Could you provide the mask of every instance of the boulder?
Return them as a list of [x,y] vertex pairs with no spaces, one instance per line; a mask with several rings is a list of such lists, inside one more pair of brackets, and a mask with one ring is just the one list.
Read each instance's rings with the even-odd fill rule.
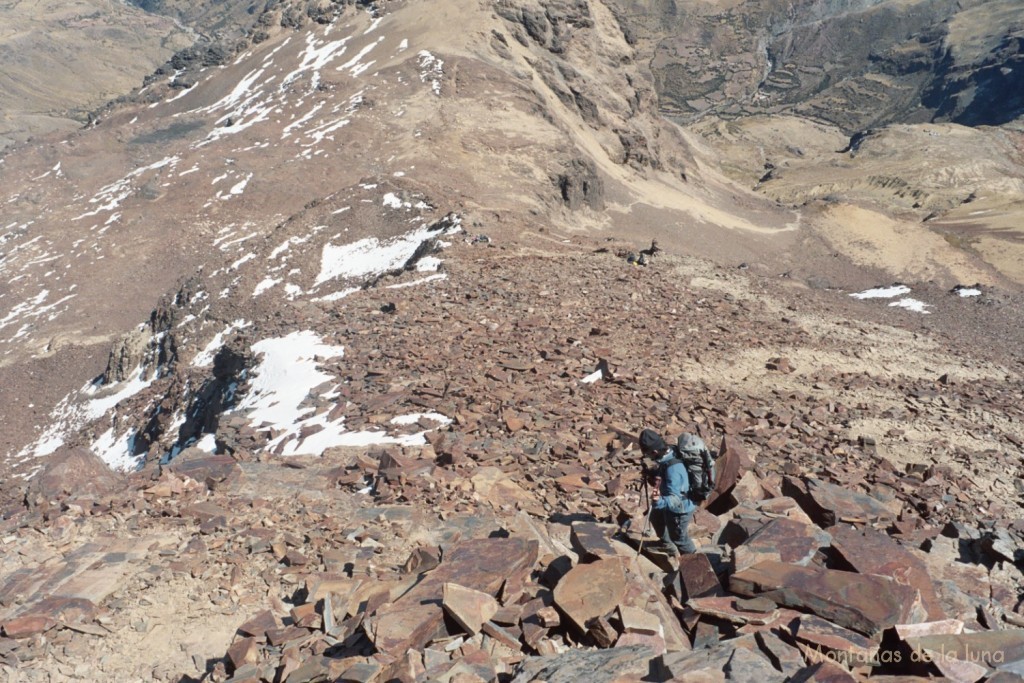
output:
[[905,642],[923,660],[933,662],[947,678],[962,681],[975,681],[996,670],[1012,671],[1019,674],[1024,662],[1024,630],[1008,630],[973,633],[937,634],[905,638]]
[[790,622],[788,629],[793,638],[799,642],[807,644],[819,653],[827,653],[830,658],[850,666],[859,666],[870,665],[876,661],[879,648],[879,644],[860,634],[812,615],[803,615]]
[[765,560],[771,560],[804,566],[808,566],[819,549],[828,547],[832,540],[828,533],[814,526],[783,518],[773,520],[755,532],[734,550],[734,571],[740,571]]
[[619,554],[614,546],[609,542],[609,537],[615,530],[615,526],[603,525],[592,522],[574,522],[572,526],[571,541],[573,549],[579,554],[581,561],[586,562],[606,558],[615,557]]
[[749,596],[764,595],[780,605],[810,612],[822,618],[849,629],[871,636],[897,624],[925,621],[925,613],[916,590],[885,577],[825,569],[809,568],[778,562],[766,561],[735,574],[730,579],[730,588],[733,592]]
[[480,631],[483,624],[491,619],[497,612],[499,608],[498,602],[489,594],[471,589],[450,582],[443,585],[443,608],[469,635],[474,635]]
[[58,622],[54,619],[50,617],[42,615],[27,615],[9,619],[0,624],[0,629],[6,637],[15,639],[28,638],[48,631],[56,626]]
[[375,614],[367,616],[364,627],[373,644],[382,652],[400,654],[411,648],[421,648],[444,628],[442,603],[445,584],[451,583],[495,596],[505,580],[518,574],[531,571],[537,559],[538,543],[519,538],[486,538],[459,542],[447,550],[439,567],[424,575],[423,579],[410,590],[395,601],[379,608]]
[[124,478],[110,469],[96,454],[86,448],[62,448],[46,458],[44,467],[30,482],[26,495],[26,500],[30,506],[61,500],[70,497],[81,499],[97,499],[112,492],[123,483]]
[[591,563],[578,565],[568,572],[559,582],[554,591],[554,602],[580,632],[586,633],[590,620],[607,615],[619,605],[625,595],[627,582],[623,558],[610,558]]
[[943,620],[946,615],[924,561],[919,558],[884,533],[871,529],[858,529],[845,525],[837,525],[831,529],[833,549],[859,573],[886,576],[920,591],[922,601],[930,620]]
[[795,499],[815,523],[824,528],[828,528],[842,521],[865,523],[895,520],[896,515],[879,501],[865,494],[812,478],[800,480],[787,476],[783,481],[783,493]]
[[670,576],[669,583],[677,598],[682,604],[693,598],[722,595],[723,590],[717,576],[713,569],[707,556],[702,553],[685,554],[679,557],[679,568]]
[[738,480],[744,463],[749,463],[750,459],[741,445],[733,437],[725,436],[722,442],[715,463],[715,486],[702,506],[718,514],[723,511],[731,502],[728,495]]

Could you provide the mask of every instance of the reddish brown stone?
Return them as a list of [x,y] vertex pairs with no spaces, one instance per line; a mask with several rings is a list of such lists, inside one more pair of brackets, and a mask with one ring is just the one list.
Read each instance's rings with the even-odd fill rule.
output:
[[443,606],[446,612],[470,635],[474,635],[479,632],[483,624],[490,620],[500,608],[493,596],[449,582],[443,585]]
[[706,555],[702,553],[693,553],[679,556],[679,568],[674,580],[678,599],[683,603],[693,598],[722,595],[722,587]]
[[716,501],[730,493],[739,478],[742,463],[750,460],[741,445],[732,437],[726,436],[722,441],[715,464],[715,486],[702,506],[717,511],[727,499],[716,505]]
[[124,478],[116,473],[91,451],[85,448],[62,448],[46,458],[44,468],[31,479],[25,497],[30,506],[40,502],[54,501],[72,494],[78,498],[88,497],[97,498],[114,490]]
[[259,646],[256,639],[252,637],[246,637],[238,640],[230,646],[227,652],[227,656],[231,663],[234,670],[237,670],[247,664],[253,664],[257,663],[259,654]]
[[853,521],[861,523],[869,523],[881,520],[890,522],[897,517],[885,505],[865,494],[812,478],[807,478],[801,481],[788,476],[783,483],[783,492],[796,500],[815,523],[826,528],[843,521]]
[[251,618],[241,625],[238,629],[238,633],[247,636],[252,636],[258,639],[265,639],[267,631],[274,629],[280,628],[281,624],[271,610],[266,610]]
[[784,563],[768,561],[734,574],[730,581],[730,588],[733,592],[749,596],[763,595],[784,606],[807,610],[839,625],[872,636],[893,625],[921,620],[925,617],[916,590],[884,577],[823,569],[806,568]]
[[738,504],[747,503],[754,503],[761,500],[765,496],[765,492],[753,471],[749,470],[742,475],[733,488],[730,495],[734,503]]
[[931,621],[944,620],[946,616],[925,563],[915,555],[881,532],[870,529],[856,529],[843,524],[832,528],[832,547],[859,573],[889,576],[898,582],[912,587],[920,591],[923,604]]
[[92,601],[82,598],[59,596],[46,597],[32,606],[30,614],[44,616],[66,624],[74,624],[92,622],[102,612]]
[[600,617],[593,620],[588,631],[588,635],[592,638],[597,645],[602,648],[609,648],[613,646],[619,635],[618,633],[605,617]]
[[499,642],[513,651],[520,651],[521,644],[518,638],[512,630],[499,626],[493,622],[487,622],[482,625],[481,632]]
[[666,653],[666,646],[664,638],[656,634],[631,632],[627,632],[620,635],[615,643],[615,647],[645,646],[657,656]]
[[319,628],[321,625],[321,615],[316,611],[316,607],[314,603],[308,603],[294,607],[290,612],[294,625],[309,628]]
[[809,683],[857,683],[858,678],[838,664],[834,662],[825,660],[813,665],[797,673],[795,679]]
[[545,607],[537,611],[537,617],[541,624],[546,628],[555,628],[559,626],[561,622],[560,616],[557,610],[552,607]]
[[609,614],[620,602],[625,595],[627,582],[622,558],[610,558],[589,564],[579,565],[568,572],[559,582],[554,591],[554,600],[558,606],[581,632],[586,632],[589,620]]
[[833,658],[850,666],[868,665],[874,661],[879,649],[879,645],[860,634],[841,627],[812,615],[803,615],[789,623],[788,629],[794,638],[822,652],[832,653]]
[[1024,660],[1024,630],[1016,629],[1009,630],[914,637],[907,638],[906,642],[914,650],[934,662],[946,676],[960,678],[966,672],[980,672],[982,676],[988,668],[1002,668],[1006,665]]
[[574,522],[572,526],[571,537],[572,548],[579,553],[581,561],[585,562],[605,558],[616,557],[618,553],[608,539],[614,528],[605,526],[592,522]]
[[16,617],[3,622],[2,627],[3,633],[9,638],[19,639],[26,638],[43,633],[57,626],[57,621],[51,617],[40,615],[28,615],[26,616]]
[[308,629],[292,626],[282,628],[269,630],[266,632],[267,642],[273,646],[287,645],[303,639],[310,635],[310,631]]
[[216,455],[200,457],[186,457],[184,452],[171,462],[170,469],[181,476],[186,476],[202,483],[212,490],[229,485],[239,479],[242,475],[241,469],[237,462],[229,455]]
[[660,619],[656,615],[641,609],[620,605],[618,609],[620,622],[625,633],[637,633],[655,635],[660,634],[663,630]]
[[448,549],[440,566],[427,574],[420,582],[394,602],[379,609],[376,614],[366,620],[365,629],[379,651],[390,653],[401,653],[410,648],[422,648],[443,625],[443,610],[441,606],[444,584],[450,582],[495,596],[506,578],[531,569],[536,561],[539,547],[537,542],[513,537],[478,539],[460,542]]
[[284,555],[283,559],[287,566],[296,567],[305,566],[308,562],[308,558],[303,554],[297,550],[292,549],[287,551]]
[[804,566],[808,565],[818,550],[830,546],[831,538],[828,533],[814,526],[803,524],[794,520],[781,518],[774,519],[751,535],[748,539],[734,550],[734,569],[739,571],[765,560],[771,560]]
[[740,609],[737,604],[737,599],[731,596],[697,598],[689,600],[685,605],[698,613],[740,624],[747,624],[764,625],[772,622],[778,617],[779,612],[776,608],[765,612],[753,612],[748,610]]
[[795,368],[787,357],[776,357],[769,360],[766,364],[767,369],[780,372],[784,374],[788,374],[794,372]]

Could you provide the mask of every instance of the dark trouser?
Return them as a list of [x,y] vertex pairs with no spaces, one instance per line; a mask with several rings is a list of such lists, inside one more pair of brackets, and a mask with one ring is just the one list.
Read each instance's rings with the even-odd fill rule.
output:
[[681,514],[675,514],[665,509],[656,509],[652,511],[651,519],[653,527],[657,535],[670,551],[674,550],[681,554],[687,554],[696,552],[696,548],[688,533],[688,527],[692,519],[693,513]]

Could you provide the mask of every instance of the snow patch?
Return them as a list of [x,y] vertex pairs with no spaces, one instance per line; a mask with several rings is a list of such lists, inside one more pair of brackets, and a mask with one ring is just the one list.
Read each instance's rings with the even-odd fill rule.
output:
[[280,282],[280,279],[267,278],[260,282],[254,289],[252,296],[254,297],[258,296]]
[[135,170],[116,181],[102,188],[89,200],[89,204],[100,204],[100,206],[91,211],[82,214],[72,219],[73,221],[92,216],[104,211],[111,211],[117,208],[123,200],[127,198],[134,191],[133,180],[146,172],[156,170],[169,166],[173,169],[176,164],[180,161],[180,157],[171,156]]
[[443,77],[443,66],[444,62],[433,55],[429,51],[423,50],[418,53],[418,63],[420,67],[420,81],[426,83],[430,83],[432,92],[437,96],[440,96],[441,90],[441,80]]
[[223,339],[234,331],[248,327],[253,324],[243,319],[239,319],[231,323],[222,331],[217,333],[214,337],[193,359],[191,365],[194,367],[204,367],[212,365],[213,360],[223,343]]
[[443,425],[451,424],[452,420],[446,416],[442,414],[434,412],[427,412],[425,413],[415,413],[394,417],[391,421],[392,424],[401,425],[408,425],[415,424],[421,419],[426,419],[436,421]]
[[[266,450],[280,455],[311,454],[320,455],[328,448],[339,446],[365,446],[382,444],[421,445],[425,443],[425,430],[412,434],[392,435],[384,431],[346,431],[343,416],[330,421],[330,411],[326,408],[338,397],[337,385],[325,391],[337,379],[323,370],[322,361],[344,357],[344,347],[328,345],[314,331],[296,331],[284,337],[265,339],[253,345],[252,349],[261,359],[259,365],[252,370],[252,379],[247,394],[231,413],[244,414],[255,428],[276,435],[268,442]],[[443,425],[452,422],[447,416],[433,412],[401,415],[390,420],[393,425],[412,425],[424,417]]]
[[892,298],[910,293],[911,288],[901,284],[895,284],[888,287],[880,287],[867,290],[857,293],[850,294],[851,297],[862,300],[866,299],[881,298]]
[[298,67],[284,78],[280,87],[281,92],[304,72],[311,71],[310,85],[309,92],[315,91],[319,86],[321,79],[321,69],[336,57],[345,53],[346,43],[352,38],[348,37],[342,39],[321,44],[313,34],[307,34],[306,39],[306,47],[302,57],[302,61]]
[[402,236],[383,241],[373,237],[344,245],[327,244],[323,247],[320,272],[314,284],[316,288],[325,282],[339,278],[350,278],[379,275],[403,266],[415,252],[423,242],[435,236],[437,232],[425,226]]
[[447,279],[447,274],[437,274],[416,280],[408,282],[390,285],[386,288],[390,289],[399,289],[406,288],[441,280]]
[[912,298],[904,298],[897,301],[889,303],[889,307],[897,307],[902,308],[923,314],[930,314],[931,312],[925,309],[930,305]]
[[361,288],[358,287],[348,288],[322,296],[311,299],[314,302],[330,302],[342,299],[356,292],[360,291]]
[[90,448],[98,456],[114,471],[127,472],[137,469],[143,456],[132,454],[135,437],[135,431],[131,430],[125,434],[121,435],[116,434],[112,426],[91,444]]
[[440,267],[442,263],[441,259],[433,256],[426,256],[418,261],[416,265],[416,270],[419,272],[428,272],[437,271]]
[[216,452],[216,442],[214,434],[206,434],[194,444],[195,447],[211,454]]
[[244,191],[248,183],[251,179],[253,177],[253,173],[249,173],[247,177],[235,184],[229,191],[229,195],[241,195]]
[[239,258],[236,262],[232,263],[228,270],[231,271],[237,270],[242,265],[247,262],[256,258],[256,255],[253,253],[249,253]]
[[[49,425],[39,438],[20,452],[18,456],[38,457],[51,454],[64,444],[66,437],[89,422],[98,419],[120,403],[149,387],[156,378],[156,373],[149,379],[142,379],[143,368],[140,364],[125,381],[107,386],[90,382],[79,390],[64,397],[51,412]],[[108,450],[113,448],[117,441],[112,432],[104,443]],[[87,399],[98,394],[97,398]]]

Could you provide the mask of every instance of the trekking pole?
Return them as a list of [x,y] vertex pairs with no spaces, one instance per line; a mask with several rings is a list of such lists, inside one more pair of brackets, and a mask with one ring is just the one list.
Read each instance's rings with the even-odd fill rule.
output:
[[653,505],[650,505],[648,511],[638,547],[637,553],[636,557],[639,558],[640,554],[641,554],[643,545],[653,510]]
[[643,489],[645,501],[648,507],[648,511],[642,531],[636,557],[640,556],[653,509],[650,498],[647,479],[647,470],[645,465],[643,473]]

